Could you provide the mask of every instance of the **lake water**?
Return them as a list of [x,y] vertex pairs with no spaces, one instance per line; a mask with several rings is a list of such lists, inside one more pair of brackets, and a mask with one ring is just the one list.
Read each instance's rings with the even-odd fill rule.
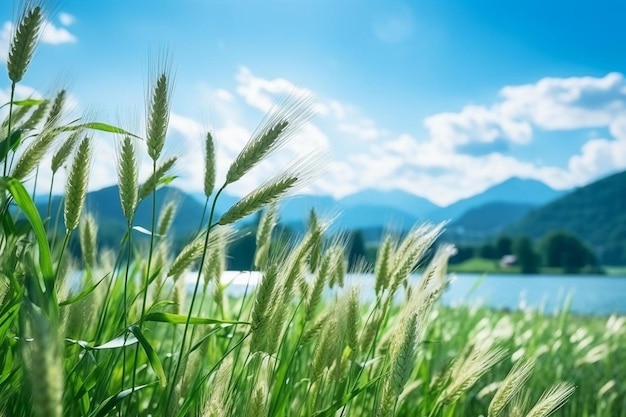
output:
[[[480,304],[500,309],[539,308],[548,313],[553,313],[562,309],[569,297],[569,310],[575,313],[599,315],[626,314],[626,277],[604,276],[596,276],[532,275],[528,276],[516,275],[490,275],[483,277],[477,274],[452,274],[452,281],[443,296],[443,302],[447,305],[467,305]],[[232,283],[230,289],[233,293],[242,293],[247,282],[254,283],[259,273],[241,273],[232,271],[226,273],[225,280]],[[373,297],[374,279],[373,275],[347,275],[346,284],[363,287],[362,296],[367,299]]]
[[541,308],[546,312],[551,313],[562,309],[566,302],[570,303],[569,310],[575,313],[605,315],[616,313],[621,314],[626,314],[626,277],[604,276],[567,276],[559,275],[555,276],[543,275],[531,276],[509,275],[490,275],[483,278],[479,275],[467,274],[457,274],[456,278],[443,296],[444,303],[451,305],[462,303],[482,303],[491,307],[515,309],[528,306],[535,308]]

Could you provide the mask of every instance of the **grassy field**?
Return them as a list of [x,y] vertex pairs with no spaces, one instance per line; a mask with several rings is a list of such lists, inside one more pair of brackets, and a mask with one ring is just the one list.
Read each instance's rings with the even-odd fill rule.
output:
[[[298,239],[285,240],[274,229],[278,219],[276,200],[311,179],[322,160],[308,156],[267,181],[218,217],[212,208],[222,192],[283,145],[310,114],[310,101],[301,97],[289,99],[265,120],[229,167],[225,179],[216,179],[214,141],[210,131],[205,136],[204,188],[207,205],[205,224],[180,252],[171,251],[171,225],[176,206],[172,201],[157,214],[153,199],[151,228],[138,231],[149,236],[149,244],[137,244],[133,221],[137,206],[159,187],[171,182],[176,157],[164,158],[161,154],[167,137],[171,75],[159,70],[151,80],[145,133],[135,135],[120,128],[86,119],[62,125],[66,91],[61,91],[51,101],[13,96],[28,67],[45,17],[40,7],[29,5],[17,23],[7,63],[11,93],[0,135],[0,320],[0,415],[7,416],[365,416],[576,416],[626,416],[626,350],[626,317],[588,318],[568,315],[546,316],[529,310],[510,314],[483,309],[441,308],[439,299],[447,284],[447,261],[453,249],[442,243],[423,270],[421,281],[411,285],[408,279],[442,231],[441,226],[418,226],[401,239],[387,235],[378,252],[376,265],[361,267],[374,273],[374,302],[364,302],[356,289],[345,286],[347,235],[327,235],[329,223],[311,213],[307,231]],[[97,221],[83,208],[93,157],[91,138],[95,131],[115,135],[118,145],[119,202],[129,227],[117,253],[99,246]],[[222,280],[227,246],[237,234],[233,223],[263,208],[256,238],[255,266],[263,275],[259,284],[238,298],[228,297]],[[63,236],[51,236],[54,213],[39,214],[23,181],[34,176],[47,155],[52,155],[52,172],[67,177],[60,223],[66,228]],[[139,178],[137,160],[143,156],[153,162],[151,175]],[[182,277],[189,271],[197,271],[193,291],[189,291]]]
[[467,273],[480,273],[503,274],[520,274],[520,268],[516,266],[501,267],[499,260],[494,260],[476,257],[474,257],[460,263],[451,265],[449,267],[450,272]]
[[[450,272],[480,274],[521,274],[520,267],[515,265],[511,266],[501,266],[499,260],[486,259],[478,257],[474,257],[460,263],[449,265]],[[626,267],[614,266],[602,266],[601,268],[606,275],[617,276],[626,276]],[[548,275],[558,275],[563,274],[563,270],[560,268],[541,267],[538,273]],[[584,275],[586,273],[580,272]]]
[[603,266],[603,270],[605,271],[607,275],[614,276],[619,276],[623,277],[626,276],[626,266]]

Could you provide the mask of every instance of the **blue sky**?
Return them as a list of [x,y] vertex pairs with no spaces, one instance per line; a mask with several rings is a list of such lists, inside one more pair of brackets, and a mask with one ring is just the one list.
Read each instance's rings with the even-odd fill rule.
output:
[[[327,172],[304,191],[342,196],[364,188],[403,189],[445,205],[514,176],[535,178],[561,189],[581,185],[626,166],[626,27],[622,21],[626,8],[624,1],[544,1],[504,2],[496,0],[454,1],[254,1],[157,0],[92,2],[65,0],[55,6],[20,92],[50,95],[63,86],[71,92],[75,112],[141,132],[147,83],[156,72],[157,57],[166,51],[175,80],[168,152],[184,155],[177,169],[179,187],[192,191],[201,189],[201,142],[205,129],[214,130],[218,151],[218,172],[220,176],[275,101],[292,91],[307,91],[315,97],[317,114],[281,153],[231,189],[242,195],[299,154],[325,148],[330,158]],[[114,183],[114,137],[97,137],[99,150],[90,187],[97,188]],[[6,57],[16,7],[10,0],[0,3],[0,56]],[[5,101],[9,83],[5,78],[0,94]]]

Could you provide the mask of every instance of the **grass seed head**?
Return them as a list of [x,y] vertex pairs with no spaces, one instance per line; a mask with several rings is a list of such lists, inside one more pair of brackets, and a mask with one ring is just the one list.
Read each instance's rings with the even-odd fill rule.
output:
[[225,185],[236,182],[261,161],[271,155],[286,144],[288,140],[312,115],[311,96],[304,95],[288,97],[283,104],[277,108],[271,110],[266,121],[262,123],[228,169]]
[[269,251],[272,239],[272,231],[273,231],[277,221],[277,206],[276,202],[272,202],[264,211],[259,223],[256,236],[256,249],[254,263],[257,268],[260,268],[265,265],[269,255]]
[[55,323],[43,313],[41,309],[27,301],[23,309],[26,323],[22,340],[30,340],[22,345],[22,356],[27,376],[31,386],[32,400],[32,410],[35,416],[48,417],[61,417],[63,413],[63,378],[64,380],[62,345],[57,336],[59,332]]
[[381,292],[388,287],[390,280],[391,268],[393,261],[393,250],[396,245],[394,244],[394,240],[391,235],[386,235],[378,250],[375,267],[375,291],[378,296]]
[[120,201],[123,213],[128,225],[132,224],[139,197],[138,174],[138,164],[136,154],[136,148],[134,140],[130,137],[126,136],[117,150],[117,165],[116,163],[119,191]]
[[252,312],[251,328],[252,336],[250,347],[251,352],[264,351],[267,333],[270,320],[275,307],[271,302],[274,296],[274,292],[278,278],[278,266],[271,263],[269,268],[263,272],[262,279],[258,285]]
[[490,403],[488,410],[488,417],[497,417],[503,415],[505,408],[518,394],[524,386],[530,376],[534,366],[534,362],[530,357],[516,362],[514,366],[505,378],[501,383]]
[[83,216],[79,226],[79,238],[82,256],[85,263],[89,269],[93,269],[96,265],[97,253],[98,250],[97,243],[98,225],[94,217],[90,212]]
[[190,242],[182,249],[172,263],[167,273],[167,276],[171,276],[177,279],[195,261],[202,255],[204,244],[204,235],[201,235]]
[[78,130],[73,133],[66,139],[63,142],[58,148],[58,150],[53,154],[51,162],[51,169],[53,173],[56,173],[65,163],[68,157],[71,155],[83,134],[83,130]]
[[73,230],[77,227],[84,204],[87,192],[88,182],[92,156],[92,148],[90,138],[84,137],[76,151],[72,165],[69,171],[66,185],[65,198],[64,219],[67,232]]
[[148,150],[148,154],[153,161],[159,159],[164,145],[169,122],[170,110],[170,85],[171,81],[167,72],[162,72],[157,78],[152,88],[152,92],[149,99],[147,123],[146,142]]
[[487,345],[483,346],[475,346],[465,358],[454,363],[450,371],[451,379],[448,385],[441,394],[438,399],[438,403],[443,404],[447,404],[454,403],[486,373],[497,363],[501,361],[505,355],[505,351],[499,348],[491,348]]
[[348,346],[350,347],[352,351],[356,352],[358,348],[358,332],[360,325],[360,312],[359,291],[358,287],[353,287],[349,290],[346,312],[347,321],[346,338]]
[[166,203],[161,209],[159,217],[157,223],[157,235],[163,237],[167,236],[173,223],[175,217],[178,210],[178,202],[174,199],[167,199]]
[[26,8],[21,15],[12,39],[7,62],[8,75],[10,80],[14,83],[21,81],[28,68],[41,32],[44,19],[41,6],[37,5],[31,8]]
[[44,100],[41,104],[37,105],[35,109],[31,114],[29,118],[24,122],[23,128],[28,130],[36,128],[43,119],[48,109],[49,104],[49,100]]
[[525,417],[547,417],[563,405],[576,389],[572,384],[564,382],[559,382],[544,392],[541,397],[532,409],[528,413]]
[[276,200],[297,184],[298,180],[297,176],[287,175],[282,175],[262,185],[244,197],[236,203],[223,214],[217,223],[223,225],[227,225],[235,222],[257,211],[266,205]]
[[57,137],[57,134],[52,130],[48,129],[44,129],[36,138],[25,150],[16,164],[12,172],[12,176],[20,180],[24,179],[34,170],[39,166]]
[[205,159],[204,192],[206,197],[209,198],[213,192],[215,187],[216,177],[216,161],[215,148],[212,134],[209,131],[206,136],[205,143]]
[[170,157],[159,164],[157,168],[139,188],[138,193],[138,201],[141,202],[146,198],[157,188],[165,181],[169,178],[165,175],[173,168],[177,160],[177,157]]
[[66,89],[61,89],[57,94],[50,109],[45,125],[49,127],[57,126],[58,123],[61,118],[67,95]]

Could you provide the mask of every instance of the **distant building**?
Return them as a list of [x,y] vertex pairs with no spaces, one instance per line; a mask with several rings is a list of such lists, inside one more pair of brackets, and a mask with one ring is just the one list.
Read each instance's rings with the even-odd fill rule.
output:
[[505,255],[501,258],[500,262],[500,266],[503,268],[513,266],[517,264],[517,258],[515,255],[509,254],[510,255]]

